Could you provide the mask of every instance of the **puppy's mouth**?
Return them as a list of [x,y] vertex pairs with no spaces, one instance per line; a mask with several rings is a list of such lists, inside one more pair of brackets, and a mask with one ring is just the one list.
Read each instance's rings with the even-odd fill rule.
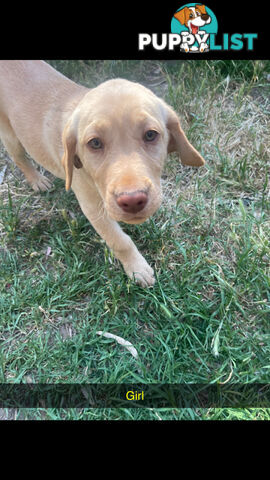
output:
[[197,34],[198,30],[199,30],[199,26],[195,25],[191,23],[190,24],[192,30],[192,34],[194,35]]
[[123,213],[121,214],[106,210],[110,218],[118,222],[122,222],[128,224],[140,224],[145,222],[151,215],[144,215],[142,211],[140,215],[138,214],[131,214]]
[[136,217],[138,216],[128,219],[124,219],[124,218],[119,221],[121,221],[128,224],[140,224],[145,222],[149,217]]
[[116,221],[117,222],[121,222],[126,223],[132,225],[137,225],[141,223],[143,223],[154,214],[157,209],[156,207],[153,211],[153,209],[144,212],[144,211],[135,214],[133,213],[115,212],[111,210],[107,210],[107,213],[111,219]]

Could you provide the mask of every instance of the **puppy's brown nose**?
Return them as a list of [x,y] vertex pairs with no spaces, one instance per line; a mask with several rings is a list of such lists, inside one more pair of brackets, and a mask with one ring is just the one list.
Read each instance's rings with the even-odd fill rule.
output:
[[118,205],[124,212],[129,213],[137,213],[142,210],[146,205],[148,200],[148,196],[147,193],[138,191],[139,192],[128,193],[124,193],[117,196],[116,201]]

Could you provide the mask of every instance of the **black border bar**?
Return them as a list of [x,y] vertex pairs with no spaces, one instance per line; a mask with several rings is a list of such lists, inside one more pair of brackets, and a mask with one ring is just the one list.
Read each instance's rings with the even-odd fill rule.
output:
[[268,15],[261,11],[258,19],[247,3],[235,2],[219,2],[212,0],[197,3],[203,3],[212,10],[216,16],[218,23],[217,44],[220,44],[224,34],[242,34],[255,33],[259,36],[254,42],[254,49],[250,51],[246,49],[246,41],[242,49],[217,51],[213,50],[201,54],[180,52],[179,47],[172,51],[167,49],[159,51],[152,48],[147,48],[143,51],[138,50],[138,37],[140,33],[171,33],[171,19],[176,11],[187,3],[192,3],[185,0],[174,0],[159,4],[153,1],[139,1],[123,5],[113,2],[109,3],[97,2],[91,6],[91,11],[83,16],[79,10],[67,12],[64,19],[62,8],[47,11],[43,9],[42,14],[33,19],[33,12],[25,16],[25,4],[18,5],[17,17],[21,19],[20,10],[24,19],[16,29],[16,36],[19,40],[15,42],[10,42],[10,22],[3,23],[3,30],[6,26],[6,32],[2,30],[1,59],[58,59],[129,60],[165,60],[218,59],[222,60],[231,59],[269,59],[269,41],[270,37]]

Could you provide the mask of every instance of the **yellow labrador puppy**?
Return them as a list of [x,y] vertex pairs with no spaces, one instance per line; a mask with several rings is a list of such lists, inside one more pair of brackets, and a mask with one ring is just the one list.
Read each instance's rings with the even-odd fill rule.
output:
[[88,89],[73,82],[42,61],[0,61],[0,137],[9,154],[35,190],[47,190],[50,186],[49,180],[38,172],[26,156],[26,152],[39,164],[56,176],[66,180],[66,190],[72,188],[85,215],[122,264],[127,275],[143,286],[154,285],[154,272],[140,253],[128,235],[124,233],[117,222],[136,224],[142,223],[159,208],[161,201],[161,189],[160,180],[163,164],[168,152],[179,152],[182,164],[198,167],[204,165],[204,160],[186,138],[176,114],[167,104],[148,89],[139,84],[122,79],[109,80],[92,89]]

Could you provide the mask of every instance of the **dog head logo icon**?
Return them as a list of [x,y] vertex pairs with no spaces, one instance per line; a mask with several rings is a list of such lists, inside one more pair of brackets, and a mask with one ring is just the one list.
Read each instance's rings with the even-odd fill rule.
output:
[[172,19],[171,28],[172,33],[177,33],[181,35],[182,41],[180,49],[185,52],[200,53],[209,51],[209,33],[217,33],[218,23],[217,25],[217,20],[213,12],[209,8],[204,5],[195,3],[191,3],[183,6],[177,10]]
[[203,5],[197,5],[194,7],[186,7],[186,6],[175,13],[174,16],[181,24],[186,26],[193,35],[198,34],[199,28],[211,22],[211,17],[206,11],[206,7]]

